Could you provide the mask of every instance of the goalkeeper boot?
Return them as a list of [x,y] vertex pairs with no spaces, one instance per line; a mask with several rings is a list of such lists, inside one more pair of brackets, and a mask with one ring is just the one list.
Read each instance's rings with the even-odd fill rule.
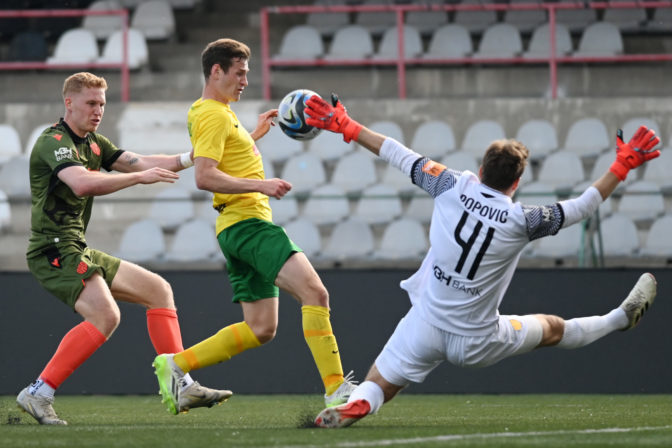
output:
[[159,393],[162,395],[162,403],[166,404],[168,411],[175,415],[178,414],[179,404],[179,398],[182,378],[184,375],[180,368],[173,362],[173,354],[163,354],[157,356],[152,364],[155,370],[160,389]]
[[329,407],[323,410],[316,418],[314,423],[317,427],[328,428],[340,428],[349,426],[368,415],[370,411],[370,404],[366,400],[360,399],[352,402],[333,407]]
[[42,425],[67,425],[67,422],[59,418],[55,412],[52,406],[54,399],[53,397],[46,397],[38,395],[31,395],[26,387],[18,394],[16,401],[19,408],[30,415]]
[[352,393],[356,389],[358,381],[354,381],[354,372],[350,371],[345,377],[343,382],[336,391],[329,395],[325,395],[325,403],[326,407],[332,407],[340,405],[346,403]]
[[655,277],[649,273],[643,273],[640,277],[635,285],[627,297],[619,307],[625,311],[628,321],[628,325],[622,331],[635,327],[641,319],[644,313],[653,303],[656,295],[657,287]]
[[199,407],[211,407],[215,405],[221,405],[221,403],[227,400],[233,393],[229,390],[220,390],[208,388],[200,385],[198,382],[194,381],[194,382],[179,392],[178,407],[179,412],[184,413],[188,412],[191,409]]

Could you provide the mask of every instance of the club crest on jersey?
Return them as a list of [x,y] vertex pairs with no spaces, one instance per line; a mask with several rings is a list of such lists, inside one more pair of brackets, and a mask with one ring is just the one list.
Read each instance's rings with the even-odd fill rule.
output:
[[60,161],[64,159],[73,159],[73,153],[72,148],[66,147],[61,147],[54,151],[56,161]]
[[92,151],[96,156],[100,156],[101,151],[99,145],[98,147],[97,143],[94,142],[90,144],[90,147]]
[[446,166],[431,160],[429,160],[422,166],[422,171],[434,177],[438,177],[442,171],[446,170]]

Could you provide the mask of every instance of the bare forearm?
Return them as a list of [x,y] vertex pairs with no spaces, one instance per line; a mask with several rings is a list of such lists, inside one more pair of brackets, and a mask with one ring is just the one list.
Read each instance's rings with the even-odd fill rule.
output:
[[141,178],[139,173],[122,173],[111,175],[98,172],[91,172],[76,181],[71,187],[76,194],[81,197],[88,196],[99,196],[109,194],[137,184],[139,183]]
[[181,153],[176,155],[151,155],[143,156],[138,164],[140,170],[148,169],[154,167],[158,167],[166,169],[172,171],[176,172],[182,170],[184,168],[180,161]]
[[380,149],[382,145],[385,140],[385,136],[369,129],[365,127],[363,127],[360,132],[357,139],[358,143],[366,148],[374,154],[379,155]]
[[202,190],[209,191],[214,193],[237,194],[255,192],[261,192],[262,180],[256,179],[240,178],[234,177],[220,171],[215,172],[211,172],[206,175],[197,175],[196,179],[197,187]]
[[617,187],[620,182],[619,178],[612,172],[608,171],[601,177],[592,184],[600,193],[603,200],[610,196]]

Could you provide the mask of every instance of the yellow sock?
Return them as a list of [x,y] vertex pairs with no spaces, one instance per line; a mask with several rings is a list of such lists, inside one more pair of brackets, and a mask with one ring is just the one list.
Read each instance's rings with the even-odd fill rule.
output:
[[217,333],[209,338],[179,353],[174,355],[174,362],[186,373],[190,371],[222,362],[227,361],[232,357],[244,351],[261,345],[259,341],[245,321],[225,327]]
[[302,318],[304,334],[305,339],[310,349],[324,384],[326,394],[330,396],[343,382],[343,372],[340,357],[336,340],[331,327],[328,308],[319,306],[302,306]]

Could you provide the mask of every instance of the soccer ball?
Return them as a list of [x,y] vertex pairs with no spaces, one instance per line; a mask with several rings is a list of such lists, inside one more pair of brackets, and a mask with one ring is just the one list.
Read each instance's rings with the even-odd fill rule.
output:
[[322,130],[306,124],[304,115],[305,101],[314,95],[318,95],[314,92],[306,89],[298,89],[287,94],[282,100],[278,108],[278,120],[281,130],[290,137],[297,140],[309,140],[317,136]]

